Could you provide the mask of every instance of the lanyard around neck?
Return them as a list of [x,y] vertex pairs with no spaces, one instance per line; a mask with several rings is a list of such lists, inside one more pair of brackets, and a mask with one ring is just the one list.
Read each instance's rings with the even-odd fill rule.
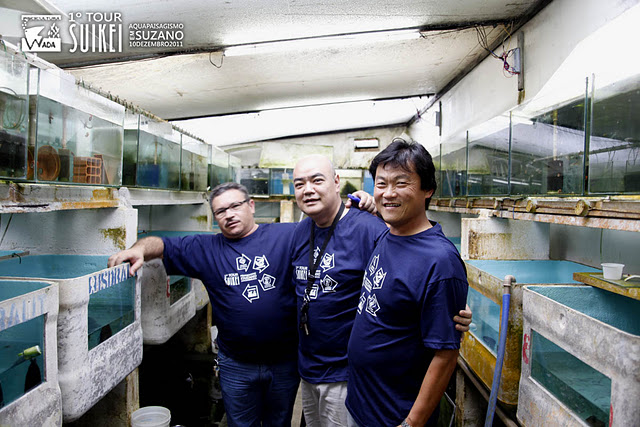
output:
[[309,334],[307,325],[308,321],[308,307],[310,300],[310,293],[315,281],[315,274],[322,258],[325,250],[335,230],[337,224],[340,219],[345,208],[344,204],[341,202],[340,208],[333,221],[321,247],[314,261],[315,222],[311,221],[311,227],[309,243],[309,270],[307,274],[307,285],[305,290],[303,303],[301,309],[300,327],[304,329],[306,335]]

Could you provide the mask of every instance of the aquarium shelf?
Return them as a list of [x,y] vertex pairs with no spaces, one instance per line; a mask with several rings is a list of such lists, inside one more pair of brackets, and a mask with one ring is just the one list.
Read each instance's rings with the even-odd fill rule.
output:
[[639,300],[640,300],[640,279],[636,278],[633,278],[625,282],[624,279],[627,275],[623,276],[623,280],[612,280],[604,279],[602,273],[588,273],[576,272],[573,276],[574,280],[624,296]]
[[199,204],[207,203],[206,192],[190,191],[182,191],[136,188],[126,188],[122,187],[121,192],[129,201],[132,206],[157,205],[176,205]]
[[636,196],[584,197],[579,198],[533,197],[517,199],[488,197],[484,198],[455,198],[447,199],[443,198],[433,199],[429,209],[435,211],[477,215],[483,214],[506,219],[524,220],[548,223],[625,231],[640,231],[640,197]]
[[124,205],[117,188],[110,188],[99,186],[84,186],[51,184],[17,183],[0,183],[0,213],[16,213],[41,212],[81,209],[116,208]]

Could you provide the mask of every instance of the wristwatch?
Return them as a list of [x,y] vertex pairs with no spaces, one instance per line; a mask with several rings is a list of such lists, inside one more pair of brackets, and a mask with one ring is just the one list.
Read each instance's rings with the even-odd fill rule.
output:
[[404,419],[401,424],[401,427],[413,427],[406,421],[408,420]]

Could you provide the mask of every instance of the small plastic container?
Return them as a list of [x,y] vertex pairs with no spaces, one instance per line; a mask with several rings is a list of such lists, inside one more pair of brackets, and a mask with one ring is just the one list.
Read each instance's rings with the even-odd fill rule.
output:
[[171,414],[169,409],[159,406],[149,406],[138,409],[132,413],[131,422],[132,427],[170,427]]
[[604,279],[611,280],[621,280],[624,264],[614,263],[602,263],[601,265],[603,269],[603,275]]

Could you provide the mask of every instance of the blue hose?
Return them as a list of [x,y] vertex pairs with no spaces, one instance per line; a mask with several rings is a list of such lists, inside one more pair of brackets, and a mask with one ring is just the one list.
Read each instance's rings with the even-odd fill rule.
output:
[[512,282],[515,282],[515,278],[510,275],[506,275],[504,281],[501,320],[499,341],[497,355],[488,407],[485,422],[485,427],[492,427],[496,407],[498,390],[500,385],[502,369],[505,354],[507,333],[510,304],[510,291]]

